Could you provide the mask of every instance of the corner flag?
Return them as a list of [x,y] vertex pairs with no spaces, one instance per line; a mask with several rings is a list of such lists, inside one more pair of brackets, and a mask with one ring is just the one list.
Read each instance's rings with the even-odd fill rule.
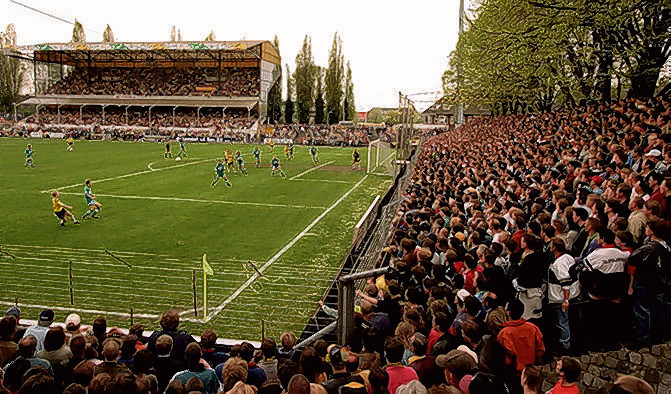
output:
[[203,288],[204,292],[203,303],[203,311],[204,319],[207,320],[207,275],[213,275],[213,270],[207,260],[205,252],[202,257],[203,279]]

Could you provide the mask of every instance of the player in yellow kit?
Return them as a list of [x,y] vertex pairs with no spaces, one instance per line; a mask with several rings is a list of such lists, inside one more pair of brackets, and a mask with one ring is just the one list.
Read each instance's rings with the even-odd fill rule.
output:
[[73,150],[73,139],[71,135],[67,137],[67,146],[66,151],[72,152]]
[[80,223],[70,211],[72,207],[63,203],[59,199],[59,194],[57,190],[52,191],[52,207],[54,215],[60,219],[60,225],[64,226],[67,220],[66,217],[71,217],[75,225]]

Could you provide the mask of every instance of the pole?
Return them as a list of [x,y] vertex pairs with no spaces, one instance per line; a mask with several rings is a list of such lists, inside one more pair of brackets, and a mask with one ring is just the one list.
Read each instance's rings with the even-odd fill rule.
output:
[[132,306],[130,308],[130,324],[131,326],[134,325],[134,310]]
[[207,317],[207,275],[204,271],[203,276],[203,282],[204,280],[203,287],[204,291],[203,304],[203,316],[206,321]]
[[263,318],[261,321],[261,336],[262,342],[265,338],[265,321]]
[[[461,66],[459,62],[457,65],[457,98],[458,102],[457,107],[456,125],[458,126],[463,123],[463,110],[464,112],[463,103],[461,98],[460,85],[460,72]],[[460,0],[459,15],[459,35],[463,34],[464,24],[464,0]]]
[[70,300],[70,304],[74,306],[74,301],[73,282],[73,275],[72,264],[72,260],[70,260],[69,263],[69,271],[68,269],[69,275],[69,286]]
[[197,309],[196,286],[196,271],[194,268],[192,271],[192,280],[193,300],[194,314],[196,317],[198,316]]

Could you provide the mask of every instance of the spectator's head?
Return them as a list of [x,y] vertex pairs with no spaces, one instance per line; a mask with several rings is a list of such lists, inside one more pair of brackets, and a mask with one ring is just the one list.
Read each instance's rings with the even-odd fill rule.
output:
[[173,339],[170,335],[164,334],[159,336],[156,342],[155,348],[158,356],[165,356],[170,355],[173,345]]
[[248,342],[244,342],[240,344],[239,353],[239,357],[240,357],[247,362],[251,362],[254,356],[255,347],[250,343]]
[[85,387],[88,387],[92,380],[94,376],[94,371],[95,365],[92,361],[84,360],[75,366],[72,372],[72,382],[80,384]]
[[81,326],[81,319],[79,315],[74,313],[69,315],[68,315],[65,321],[66,329],[66,330],[70,332],[74,332],[78,330]]
[[159,322],[163,330],[168,331],[176,330],[179,325],[179,320],[180,320],[178,311],[174,309],[170,309],[163,312],[160,318]]
[[6,311],[5,316],[12,316],[16,318],[17,324],[20,320],[21,314],[21,311],[19,307],[15,305],[13,306],[12,306]]
[[224,387],[224,391],[228,391],[239,381],[245,382],[247,378],[248,374],[248,367],[247,362],[240,358],[236,357],[233,357],[228,360],[225,363],[222,370],[222,378]]
[[104,337],[107,329],[107,323],[106,318],[102,317],[99,317],[94,320],[92,327],[92,330],[95,336],[100,337]]
[[48,310],[45,310],[40,313],[38,321],[38,325],[44,327],[48,327],[53,323],[55,316],[54,311],[50,309],[46,309]]
[[86,394],[87,392],[85,387],[80,384],[76,383],[72,383],[64,389],[63,394]]
[[405,384],[399,386],[396,391],[396,394],[428,394],[427,388],[418,380],[412,380]]
[[153,355],[151,351],[147,349],[138,350],[133,357],[132,370],[136,375],[142,374],[146,374],[150,371],[153,366]]
[[73,357],[79,357],[83,358],[86,346],[86,340],[84,336],[80,334],[76,334],[71,337],[69,344],[70,349],[73,354]]
[[570,383],[574,383],[578,381],[579,376],[581,372],[581,365],[579,361],[571,357],[563,356],[558,360],[556,368],[559,373],[563,378],[565,382]]
[[182,394],[185,392],[185,388],[183,383],[179,380],[175,379],[171,381],[166,389],[165,394]]
[[203,393],[205,392],[205,387],[203,383],[200,378],[199,378],[195,376],[188,380],[185,386],[185,391],[188,393],[196,392]]
[[437,312],[434,317],[433,322],[433,328],[443,333],[447,332],[451,325],[451,322],[446,314],[442,312]]
[[300,366],[300,373],[307,377],[310,382],[316,382],[318,376],[324,373],[322,359],[313,347],[307,346],[303,348],[299,362]]
[[380,369],[372,369],[369,375],[369,380],[373,393],[382,394],[389,394],[388,387],[390,378],[388,374],[385,370],[380,368]]
[[523,388],[535,393],[540,392],[542,384],[544,379],[541,374],[541,370],[537,366],[531,365],[527,365],[523,370],[521,374],[521,384]]
[[34,367],[24,375],[24,381],[19,391],[20,394],[58,394],[59,392],[53,378],[48,371],[40,367]]
[[33,335],[25,335],[20,341],[18,345],[19,349],[19,354],[26,358],[32,358],[35,352],[37,345],[37,338]]
[[310,394],[310,383],[304,375],[298,374],[293,376],[290,380],[288,384],[287,390],[287,394]]
[[201,348],[199,344],[195,342],[193,342],[186,346],[185,357],[188,368],[192,368],[198,365],[202,356]]
[[453,385],[458,386],[461,379],[467,374],[471,374],[477,365],[473,357],[466,352],[461,350],[452,350],[445,355],[441,355],[436,358],[436,363],[440,368],[444,368],[444,373],[447,381]]
[[103,356],[104,361],[111,362],[115,362],[119,356],[120,350],[120,345],[118,339],[114,338],[107,338],[103,343],[102,358]]
[[296,343],[296,335],[292,332],[284,332],[280,337],[280,341],[282,345],[283,349],[287,350],[293,348],[293,347]]
[[476,297],[472,296],[469,296],[464,299],[464,307],[468,315],[473,318],[477,318],[482,312],[482,305],[480,301]]
[[411,346],[411,350],[415,356],[422,356],[426,355],[427,351],[428,343],[426,336],[421,333],[417,332],[413,334],[410,342]]
[[49,329],[45,335],[44,340],[44,349],[47,351],[52,351],[60,349],[61,347],[65,345],[66,337],[64,330],[61,326],[57,326]]
[[278,378],[282,387],[288,387],[290,379],[295,375],[300,373],[299,371],[299,367],[294,361],[290,360],[286,360],[278,364]]
[[15,334],[17,323],[17,319],[12,315],[7,315],[0,320],[0,338],[6,340],[11,340]]
[[401,363],[405,349],[403,344],[398,338],[394,337],[388,337],[385,341],[385,357],[388,363]]
[[88,394],[106,394],[108,386],[110,386],[111,381],[111,377],[108,373],[99,373],[92,379],[90,384],[88,387]]
[[328,351],[329,359],[334,371],[337,370],[341,371],[345,369],[345,363],[347,359],[347,353],[343,348],[338,345],[330,345]]
[[264,358],[269,359],[276,357],[278,352],[277,351],[277,346],[273,338],[267,337],[262,341],[261,348]]
[[511,320],[517,320],[521,319],[524,313],[524,305],[522,301],[518,299],[514,299],[508,303],[506,310]]
[[213,330],[208,328],[202,333],[201,338],[201,347],[205,349],[209,349],[214,348],[216,344],[217,336],[216,332]]

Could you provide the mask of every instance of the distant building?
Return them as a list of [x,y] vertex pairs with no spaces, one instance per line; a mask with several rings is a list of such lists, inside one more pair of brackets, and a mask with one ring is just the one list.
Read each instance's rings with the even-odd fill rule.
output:
[[[423,112],[422,115],[426,124],[446,124],[453,125],[456,120],[456,105],[453,100],[443,96]],[[474,116],[490,116],[491,112],[488,107],[475,104],[466,104],[464,108],[464,120]]]

